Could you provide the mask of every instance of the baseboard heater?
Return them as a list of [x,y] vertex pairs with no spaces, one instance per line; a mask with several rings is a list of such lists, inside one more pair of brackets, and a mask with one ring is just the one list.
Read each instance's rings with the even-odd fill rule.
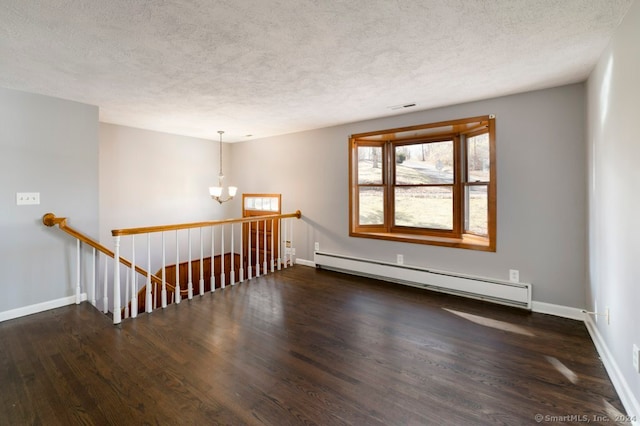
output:
[[374,260],[353,257],[323,252],[314,252],[315,267],[355,275],[362,276],[458,295],[531,310],[531,283],[516,283],[508,281],[435,270]]

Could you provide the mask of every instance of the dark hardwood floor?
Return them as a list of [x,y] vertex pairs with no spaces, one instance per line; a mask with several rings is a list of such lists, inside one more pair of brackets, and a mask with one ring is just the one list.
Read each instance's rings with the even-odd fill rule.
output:
[[347,275],[298,266],[203,296],[114,325],[87,302],[0,323],[0,425],[76,425],[208,424],[331,425],[508,425],[569,423],[588,418],[591,424],[616,424],[614,415],[625,413],[582,322],[574,321]]

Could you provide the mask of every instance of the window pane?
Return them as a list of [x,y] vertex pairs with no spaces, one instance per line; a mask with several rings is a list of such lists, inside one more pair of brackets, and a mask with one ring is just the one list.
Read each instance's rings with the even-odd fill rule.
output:
[[380,187],[359,187],[359,225],[380,225],[384,224],[384,190]]
[[486,236],[488,233],[488,208],[487,185],[474,185],[472,186],[467,186],[465,190],[465,204],[467,207],[465,214],[465,231],[480,235]]
[[467,160],[468,182],[488,182],[489,180],[490,159],[489,154],[489,135],[487,133],[476,136],[467,139]]
[[395,226],[403,226],[449,230],[453,230],[453,200],[451,187],[395,187]]
[[454,177],[454,153],[452,141],[426,143],[398,146],[395,147],[396,172],[395,181],[396,185],[435,184],[449,184],[453,183]]
[[382,184],[382,167],[383,163],[382,154],[382,147],[358,146],[358,184]]

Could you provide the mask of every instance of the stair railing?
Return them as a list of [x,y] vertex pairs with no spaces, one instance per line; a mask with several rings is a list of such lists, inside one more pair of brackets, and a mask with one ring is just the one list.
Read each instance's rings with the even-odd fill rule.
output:
[[[58,225],[59,229],[76,238],[77,245],[76,266],[76,304],[81,303],[81,275],[80,271],[81,261],[81,243],[89,245],[93,250],[93,257],[91,279],[91,290],[88,295],[91,299],[92,305],[97,307],[96,294],[96,250],[108,257],[115,258],[115,253],[111,250],[88,236],[68,226],[66,217],[57,217],[52,213],[46,213],[43,217],[43,222],[46,226],[51,227]],[[131,269],[133,266],[138,273],[149,277],[152,282],[160,283],[163,281],[158,277],[150,273],[139,266],[135,265],[130,261],[120,256],[119,262],[126,267]],[[108,313],[107,281],[108,277],[105,261],[105,274],[104,276],[105,290],[103,294],[103,312]]]
[[[113,230],[114,251],[67,225],[67,218],[56,217],[52,212],[43,215],[43,223],[51,227],[56,225],[77,240],[76,303],[81,303],[81,244],[86,244],[93,248],[92,277],[87,292],[92,304],[96,307],[96,250],[105,256],[102,299],[104,312],[109,313],[109,302],[108,257],[113,258],[112,302],[113,322],[118,325],[124,318],[135,318],[138,313],[138,293],[144,296],[144,310],[149,314],[156,308],[157,292],[160,288],[160,306],[166,309],[168,292],[173,292],[173,302],[179,304],[183,296],[192,299],[194,293],[192,263],[199,263],[198,277],[198,294],[203,297],[207,286],[211,292],[215,292],[217,280],[218,288],[224,288],[228,284],[233,285],[293,265],[295,252],[293,245],[293,220],[302,217],[299,210],[294,213],[148,227]],[[167,263],[167,234],[175,231],[175,282],[168,281],[167,269],[173,267]],[[161,246],[152,256],[152,238],[153,234],[160,234]],[[181,258],[181,249],[186,243],[180,239],[180,230],[187,234],[187,255]],[[144,252],[146,256],[146,269],[142,268],[136,258],[136,252]],[[192,254],[194,244],[192,232],[195,228],[199,230],[195,260]],[[146,248],[136,248],[136,237],[146,235]],[[181,262],[187,264],[187,283],[181,283]],[[123,256],[123,239],[130,239],[125,246],[130,247],[130,261]],[[145,291],[138,288],[139,277],[144,277]],[[205,264],[208,264],[209,282],[205,285]],[[151,273],[154,263],[158,266],[156,275]],[[219,259],[217,272],[215,265],[216,255]],[[123,286],[122,268],[124,268],[125,277]],[[239,254],[235,251],[239,247]]]

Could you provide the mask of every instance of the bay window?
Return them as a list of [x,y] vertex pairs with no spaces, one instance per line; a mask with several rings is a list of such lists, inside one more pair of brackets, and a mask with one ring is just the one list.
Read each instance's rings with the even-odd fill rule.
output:
[[350,235],[356,237],[387,239],[489,251],[495,251],[496,214],[495,120],[491,115],[352,135],[349,142],[350,168]]

